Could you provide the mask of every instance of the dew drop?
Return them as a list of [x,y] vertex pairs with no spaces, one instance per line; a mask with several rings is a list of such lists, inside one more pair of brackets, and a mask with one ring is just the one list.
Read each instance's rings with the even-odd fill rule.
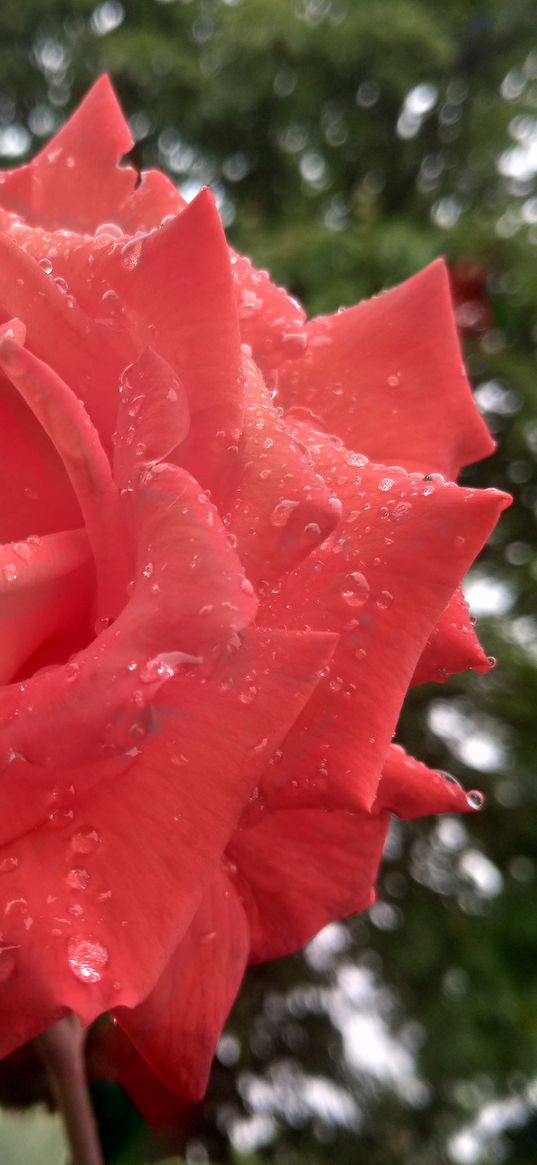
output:
[[76,867],[69,870],[66,876],[67,885],[72,889],[83,890],[87,889],[90,879],[89,871],[84,868]]
[[460,788],[461,787],[460,783],[454,775],[449,772],[445,770],[437,769],[436,772],[441,776],[443,780],[452,785]]
[[60,808],[51,812],[48,817],[48,824],[49,828],[58,829],[66,827],[74,821],[74,810],[67,808]]
[[377,601],[377,606],[381,609],[387,609],[393,600],[393,594],[386,590],[382,590]]
[[45,272],[47,274],[51,274],[53,270],[53,265],[49,258],[45,257],[39,260],[39,264]]
[[2,565],[2,574],[5,580],[9,583],[14,582],[17,578],[17,569],[15,564],[10,563]]
[[74,852],[79,853],[92,853],[97,849],[102,840],[101,836],[97,830],[90,826],[81,826],[73,835],[71,839],[71,847]]
[[468,806],[475,811],[479,811],[483,806],[485,802],[484,794],[478,790],[472,790],[467,793],[466,798]]
[[80,665],[75,661],[69,661],[64,668],[64,675],[67,683],[71,684],[77,681],[80,677]]
[[198,665],[202,663],[202,657],[178,651],[162,653],[147,661],[140,669],[139,674],[140,681],[145,684],[172,678],[179,667],[188,664]]
[[361,607],[367,600],[369,596],[370,590],[369,584],[364,575],[359,572],[351,572],[345,579],[341,595],[346,605],[354,608]]
[[257,694],[257,688],[254,686],[250,686],[245,689],[239,694],[239,698],[240,702],[246,705],[251,703],[255,698]]
[[109,962],[109,954],[107,949],[97,940],[80,936],[72,936],[68,943],[68,965],[75,976],[84,983],[95,983],[101,980],[103,971]]
[[393,479],[387,477],[382,479],[379,483],[378,488],[380,492],[389,492],[393,487],[395,483]]
[[300,502],[287,499],[283,499],[275,506],[270,515],[269,522],[275,527],[284,527],[288,522],[292,513],[298,506]]
[[94,631],[96,635],[99,635],[109,627],[111,621],[108,616],[101,616],[94,622]]
[[15,542],[13,545],[13,549],[17,556],[24,560],[28,560],[31,556],[31,547],[27,541],[23,541],[19,542]]
[[9,873],[18,868],[20,864],[20,859],[14,855],[6,857],[0,861],[0,874],[4,874]]

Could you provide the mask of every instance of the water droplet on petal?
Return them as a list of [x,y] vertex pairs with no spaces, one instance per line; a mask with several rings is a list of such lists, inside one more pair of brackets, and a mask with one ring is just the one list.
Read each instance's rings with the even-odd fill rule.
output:
[[381,609],[387,609],[393,600],[393,594],[386,590],[382,590],[377,601],[377,606]]
[[90,881],[89,871],[84,868],[71,868],[66,875],[66,881],[68,886],[73,889],[86,890]]
[[42,268],[47,274],[51,274],[53,270],[53,265],[49,258],[44,257],[39,260],[39,264]]
[[351,607],[360,607],[366,602],[369,596],[370,590],[369,584],[364,575],[359,572],[352,572],[345,578],[341,596],[346,604]]
[[16,581],[17,577],[17,569],[15,564],[10,563],[2,565],[2,574],[5,580],[9,583]]
[[80,671],[81,673],[80,665],[75,661],[70,661],[65,665],[64,674],[66,681],[70,684],[76,682],[80,677]]
[[173,677],[180,666],[188,664],[200,665],[203,661],[201,657],[177,651],[175,652],[161,653],[148,661],[140,668],[139,675],[141,683],[151,683],[161,680],[165,680]]
[[0,862],[0,874],[4,874],[9,873],[18,868],[20,864],[20,858],[14,855],[12,855],[2,859]]
[[108,616],[101,616],[95,621],[94,628],[95,634],[98,636],[109,627],[111,621]]
[[99,941],[81,936],[72,936],[68,943],[68,963],[73,974],[84,983],[95,983],[101,980],[103,971],[109,962],[109,952]]
[[485,802],[484,794],[478,790],[472,790],[467,793],[466,798],[468,806],[475,811],[479,811],[483,806]]
[[31,547],[27,541],[23,541],[19,542],[15,542],[13,545],[13,549],[16,554],[22,559],[27,560],[31,557]]
[[270,515],[269,522],[276,527],[284,527],[288,522],[292,513],[299,505],[298,501],[287,499],[283,499],[275,506]]
[[89,826],[81,826],[73,835],[71,839],[71,847],[74,852],[81,853],[92,853],[97,849],[102,840],[101,836],[96,828]]

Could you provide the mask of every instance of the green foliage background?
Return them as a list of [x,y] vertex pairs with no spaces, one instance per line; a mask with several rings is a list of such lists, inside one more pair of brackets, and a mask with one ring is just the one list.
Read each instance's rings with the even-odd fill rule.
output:
[[[480,629],[484,644],[501,662],[486,679],[472,675],[417,690],[406,709],[399,738],[416,754],[488,793],[488,809],[471,821],[398,825],[391,840],[373,913],[333,929],[311,953],[253,971],[246,983],[223,1043],[206,1104],[184,1138],[152,1134],[111,1087],[94,1090],[110,1162],[152,1161],[180,1151],[191,1165],[209,1160],[229,1163],[423,1165],[431,1163],[533,1165],[537,1159],[537,922],[535,908],[537,841],[534,726],[537,704],[536,544],[537,370],[537,4],[524,0],[247,0],[70,0],[3,0],[0,16],[0,161],[7,167],[39,148],[103,69],[111,72],[136,136],[135,158],[165,168],[189,196],[208,181],[216,191],[231,240],[300,296],[312,312],[335,309],[407,277],[438,254],[477,264],[478,296],[466,313],[466,353],[480,403],[501,446],[493,459],[467,473],[468,482],[507,487],[517,496],[473,578],[487,578],[496,602]],[[337,990],[346,992],[351,1014],[382,1023],[385,1057],[382,1072],[371,1065],[371,1027],[361,1026],[362,1067],[350,1066],[334,1012]],[[0,1125],[5,1160],[19,1139],[11,1118]],[[28,1078],[11,1078],[11,1095],[29,1092]],[[486,293],[490,307],[473,315]]]

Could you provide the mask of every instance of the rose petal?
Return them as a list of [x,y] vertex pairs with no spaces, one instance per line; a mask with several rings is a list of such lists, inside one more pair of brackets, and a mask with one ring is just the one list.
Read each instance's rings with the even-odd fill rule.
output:
[[[224,661],[212,679],[194,674],[172,680],[154,699],[156,731],[136,759],[120,757],[98,780],[99,766],[64,772],[58,789],[58,771],[38,770],[39,783],[31,766],[15,758],[4,774],[3,781],[17,770],[5,802],[13,839],[1,852],[0,911],[3,938],[0,947],[0,979],[11,988],[0,993],[0,1054],[6,1053],[55,1021],[65,1011],[74,1010],[84,1023],[115,1006],[135,1007],[153,988],[200,904],[245,801],[262,772],[265,750],[274,750],[308,699],[334,646],[332,636],[250,633],[243,647]],[[20,805],[26,806],[26,826],[34,812],[34,827],[21,836]]]
[[116,431],[114,435],[114,478],[119,487],[127,487],[140,471],[140,465],[146,463],[157,463],[165,459],[183,442],[189,431],[190,419],[187,399],[182,385],[169,365],[153,349],[146,349],[141,358],[124,370],[120,387],[120,402]]
[[180,942],[153,990],[143,1002],[133,1010],[119,1009],[114,1013],[123,1030],[159,1078],[169,1089],[192,1101],[201,1099],[205,1091],[217,1042],[240,985],[249,955],[250,937],[248,920],[236,889],[224,869],[215,872],[188,930]]
[[338,434],[350,448],[356,448],[386,465],[398,464],[427,473],[435,470],[453,478],[461,467],[491,453],[495,445],[475,406],[463,366],[444,262],[439,260],[398,287],[335,315],[317,318],[307,325],[308,347],[303,357],[279,369],[279,392],[283,407],[306,406],[321,419],[328,432]]
[[[64,529],[69,530],[80,526],[82,520],[80,509],[61,460],[45,432],[19,394],[5,377],[0,376],[0,422],[2,433],[2,471],[0,475],[0,542],[23,539],[30,535],[42,535]],[[24,482],[21,482],[21,466],[24,466]]]
[[418,662],[412,681],[415,685],[431,681],[443,682],[452,675],[470,669],[484,674],[490,670],[494,662],[486,656],[472,625],[469,614],[469,608],[460,586],[452,596],[431,635]]
[[307,342],[307,335],[304,329],[306,314],[301,304],[289,294],[285,288],[276,286],[266,270],[257,269],[249,258],[232,251],[231,259],[242,342],[250,346],[255,363],[268,375],[284,361],[291,360],[303,355]]
[[440,813],[455,813],[475,811],[478,806],[455,779],[450,774],[432,770],[415,758],[406,753],[404,749],[397,745],[391,745],[385,761],[374,807],[375,811],[388,810],[403,818],[408,819]]
[[228,473],[242,428],[243,406],[243,382],[238,326],[228,248],[212,195],[204,189],[184,212],[155,232],[122,248],[104,249],[97,257],[95,268],[96,288],[112,289],[126,306],[127,325],[140,353],[146,346],[155,347],[173,369],[185,388],[191,416],[191,431],[181,450],[181,464],[196,474],[205,488],[212,486]]
[[509,499],[496,491],[481,492],[430,483],[415,476],[370,465],[304,424],[294,429],[309,446],[317,466],[327,482],[337,488],[343,507],[342,527],[284,580],[279,592],[266,597],[258,619],[271,625],[341,631],[341,639],[329,671],[302,717],[288,737],[280,763],[267,770],[264,785],[266,796],[285,793],[291,804],[311,804],[312,797],[329,805],[370,809],[374,798],[383,760],[417,661],[451,594],[473,560]]
[[110,618],[123,606],[127,579],[127,546],[121,520],[119,493],[113,481],[110,464],[84,406],[67,385],[45,364],[24,348],[25,330],[19,320],[14,320],[0,328],[0,366],[43,427],[61,457],[80,506],[95,561],[98,591],[98,613],[105,611]]
[[261,375],[251,360],[245,358],[245,410],[244,429],[239,448],[240,453],[229,482],[230,500],[226,503],[228,528],[238,541],[238,551],[248,576],[256,585],[261,578],[266,581],[295,565],[330,534],[339,521],[340,505],[317,472],[306,447],[295,440],[272,404]]
[[69,666],[76,676],[70,683],[64,668],[49,670],[29,679],[17,700],[15,717],[4,725],[1,746],[39,764],[62,767],[88,763],[108,751],[128,751],[154,726],[151,716],[152,701],[158,689],[172,678],[176,667],[198,668],[205,660],[207,667],[251,620],[257,607],[252,593],[244,590],[242,569],[222,527],[197,484],[184,470],[164,465],[164,473],[150,475],[135,495],[138,563],[134,588],[129,601],[112,625],[104,628],[92,644],[74,656]]
[[188,205],[177,188],[165,174],[157,170],[141,171],[138,185],[124,200],[121,206],[114,216],[113,221],[118,223],[127,234],[135,234],[141,231],[145,232],[161,225],[163,218],[180,213]]
[[251,926],[251,962],[257,962],[291,953],[301,948],[318,931],[330,922],[366,908],[374,899],[374,886],[389,820],[387,812],[375,816],[317,809],[269,812],[252,827],[236,830],[226,852]]
[[40,265],[5,235],[0,234],[0,319],[4,322],[16,317],[24,322],[27,332],[27,346],[37,357],[47,362],[67,385],[76,386],[76,395],[84,404],[99,433],[103,446],[108,447],[115,423],[117,404],[117,390],[122,370],[137,354],[125,331],[114,331],[88,317],[72,297],[59,287]]
[[2,205],[20,214],[30,223],[50,228],[93,230],[101,223],[108,220],[114,209],[131,193],[136,181],[136,171],[130,167],[119,167],[119,159],[132,148],[133,140],[108,77],[102,76],[93,86],[67,122],[45,147],[29,164],[2,175],[0,194]]
[[85,532],[80,529],[0,546],[0,684],[8,683],[41,643],[63,627],[71,631],[77,626],[87,610],[92,596],[94,584],[91,565],[91,553]]

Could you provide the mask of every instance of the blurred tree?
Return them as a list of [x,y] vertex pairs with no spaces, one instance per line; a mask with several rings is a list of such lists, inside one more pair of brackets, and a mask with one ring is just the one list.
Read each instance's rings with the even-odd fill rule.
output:
[[[482,618],[482,639],[501,661],[493,676],[450,681],[449,697],[435,684],[417,690],[404,716],[399,739],[434,767],[453,768],[467,785],[486,785],[490,804],[479,820],[394,824],[379,888],[379,901],[367,917],[330,928],[301,956],[251,972],[221,1045],[208,1100],[186,1147],[188,1165],[207,1161],[319,1165],[334,1157],[343,1165],[425,1165],[429,1163],[534,1165],[537,1155],[535,1107],[537,1071],[537,923],[532,905],[537,867],[534,767],[537,637],[535,612],[537,479],[536,367],[537,319],[537,4],[528,0],[456,0],[444,5],[422,0],[106,0],[3,1],[0,52],[0,159],[9,166],[41,145],[101,71],[109,69],[131,120],[137,160],[162,165],[190,197],[206,182],[214,187],[232,241],[292,288],[313,312],[338,308],[406,277],[441,252],[452,264],[457,310],[478,401],[501,445],[493,460],[467,473],[468,482],[510,487],[517,499],[470,578],[469,594]],[[122,1146],[107,1135],[112,1161],[156,1160],[163,1148]],[[109,1092],[100,1107],[106,1124],[114,1105]]]

